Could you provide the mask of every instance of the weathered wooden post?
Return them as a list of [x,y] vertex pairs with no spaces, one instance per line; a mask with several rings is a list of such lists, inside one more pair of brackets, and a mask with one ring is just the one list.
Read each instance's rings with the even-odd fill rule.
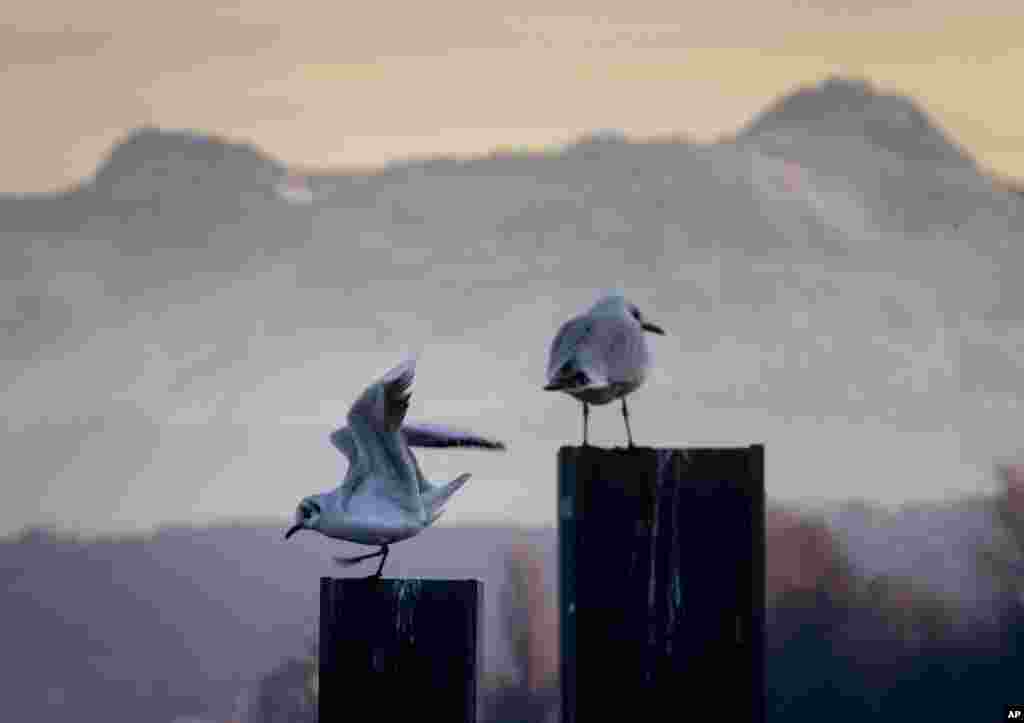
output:
[[587,723],[598,719],[641,720],[654,715],[680,720],[717,719],[758,723],[765,721],[763,629],[765,596],[764,446],[684,450],[641,448],[607,450],[594,447],[562,447],[559,452],[559,532],[563,723]]
[[415,720],[423,716],[452,723],[477,723],[477,675],[480,661],[483,584],[478,580],[338,579],[322,577],[320,591],[318,714],[319,723],[341,723],[366,716],[374,720]]

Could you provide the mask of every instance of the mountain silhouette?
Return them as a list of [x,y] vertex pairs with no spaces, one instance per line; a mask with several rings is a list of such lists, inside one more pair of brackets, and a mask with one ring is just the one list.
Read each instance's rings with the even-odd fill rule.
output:
[[[865,481],[900,487],[888,450],[854,437],[860,420],[895,420],[913,432],[956,423],[959,456],[989,459],[994,447],[1018,438],[1000,428],[999,405],[1019,399],[1024,298],[1024,198],[981,172],[908,98],[878,94],[862,82],[835,80],[782,98],[736,137],[707,145],[674,138],[636,142],[605,132],[555,152],[402,162],[370,172],[328,168],[314,175],[312,203],[290,204],[276,190],[289,169],[259,149],[199,133],[140,128],[117,144],[92,178],[61,196],[0,197],[0,320],[6,361],[0,381],[13,433],[0,437],[0,453],[10,471],[5,523],[53,509],[96,520],[117,504],[123,515],[193,516],[196,496],[174,496],[184,480],[219,480],[220,491],[253,483],[244,475],[221,478],[264,445],[295,480],[315,472],[284,423],[268,431],[234,409],[276,416],[308,377],[272,387],[281,373],[317,363],[326,353],[383,345],[429,318],[429,340],[440,345],[487,338],[488,375],[514,381],[525,376],[526,361],[549,302],[569,289],[591,289],[596,272],[649,292],[664,327],[683,330],[678,379],[707,411],[764,410],[775,416],[851,419],[840,431],[852,466],[865,457],[874,465]],[[165,529],[148,538],[86,541],[38,531],[0,544],[5,716],[19,720],[159,720],[215,708],[291,654],[301,654],[316,614],[316,578],[336,572],[327,542],[305,537],[282,544],[282,526]],[[970,574],[948,569],[982,533],[981,513],[938,515],[909,534],[864,530],[872,517],[848,511],[829,518],[850,538],[854,562],[874,575],[924,570],[942,591],[967,588]],[[439,528],[391,552],[389,576],[480,576],[495,596],[507,547],[525,536],[539,548],[553,590],[554,532]],[[774,579],[814,592],[818,571],[831,569],[836,544],[820,526],[782,534],[783,544],[807,557],[773,568]],[[557,433],[528,401],[507,394],[496,408],[521,438],[548,441]],[[500,637],[485,635],[489,667],[499,670],[509,660]],[[962,533],[916,551],[910,543],[957,525]],[[676,405],[667,419],[645,418],[662,430],[693,422]],[[929,438],[910,473],[944,451]],[[824,470],[812,482],[826,484],[838,469]],[[480,400],[460,400],[472,419]],[[487,598],[486,615],[499,615],[495,597]],[[501,631],[501,621],[489,616],[486,630]],[[899,556],[876,539],[903,546]],[[184,423],[166,418],[186,410]]]
[[868,81],[832,76],[816,85],[799,89],[768,106],[740,131],[739,136],[748,137],[797,131],[808,134],[839,137],[846,136],[863,138],[882,149],[896,153],[910,160],[935,162],[953,166],[974,168],[974,160],[944,132],[914,100],[903,95],[879,92]]
[[119,201],[147,201],[170,189],[184,190],[190,188],[203,193],[221,193],[270,185],[281,173],[284,166],[252,145],[231,142],[220,137],[188,131],[165,130],[152,127],[142,127],[130,133],[114,147],[98,168],[91,181],[85,185],[91,191]]

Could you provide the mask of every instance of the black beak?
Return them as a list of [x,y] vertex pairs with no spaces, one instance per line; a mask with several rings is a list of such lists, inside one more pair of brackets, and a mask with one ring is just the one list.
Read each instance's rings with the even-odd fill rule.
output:
[[647,322],[645,322],[640,326],[646,331],[660,335],[665,335],[666,333],[661,327],[655,324]]
[[285,534],[284,539],[286,540],[296,532],[303,528],[301,524],[294,524]]

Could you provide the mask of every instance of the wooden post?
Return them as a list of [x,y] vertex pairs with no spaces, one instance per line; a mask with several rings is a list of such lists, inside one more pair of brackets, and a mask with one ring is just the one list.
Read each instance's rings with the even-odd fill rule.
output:
[[559,452],[559,529],[563,723],[584,723],[602,718],[640,720],[652,715],[683,720],[714,719],[758,723],[765,721],[764,655],[765,543],[763,445],[739,448],[678,450],[643,448],[605,450],[594,447],[562,447]]
[[320,723],[341,723],[365,717],[375,720],[415,720],[425,715],[452,723],[477,723],[477,675],[480,661],[483,584],[480,580],[337,579],[322,577],[320,588],[320,615],[318,703]]

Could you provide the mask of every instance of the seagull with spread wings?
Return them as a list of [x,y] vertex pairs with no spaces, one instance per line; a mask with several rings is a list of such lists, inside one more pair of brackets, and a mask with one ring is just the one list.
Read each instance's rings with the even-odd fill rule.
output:
[[353,557],[335,557],[340,564],[351,565],[378,556],[382,558],[374,577],[379,578],[388,555],[390,544],[415,536],[431,525],[441,516],[445,504],[471,477],[465,473],[447,483],[432,483],[425,478],[410,447],[471,447],[504,451],[503,443],[460,430],[436,424],[403,424],[409,404],[416,363],[414,358],[399,364],[365,390],[347,413],[347,426],[334,430],[329,439],[348,458],[349,466],[343,483],[331,492],[306,496],[298,505],[294,523],[285,535],[285,539],[302,529],[314,530],[329,537],[381,548],[374,552]]

